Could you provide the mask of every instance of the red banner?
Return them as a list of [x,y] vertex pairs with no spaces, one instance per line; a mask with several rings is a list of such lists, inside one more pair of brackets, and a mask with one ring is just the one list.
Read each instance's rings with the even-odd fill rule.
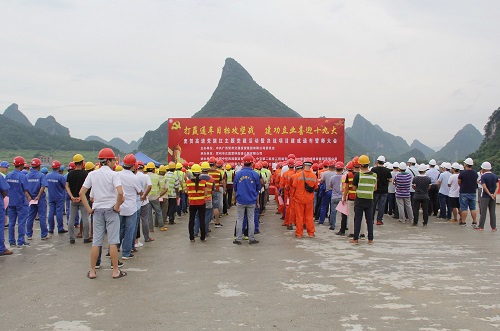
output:
[[344,118],[173,118],[168,120],[169,124],[168,133],[168,145],[169,161],[180,162],[198,162],[207,160],[211,156],[222,159],[227,162],[240,162],[244,155],[251,154],[257,159],[274,162],[286,160],[287,156],[292,153],[301,158],[312,158],[314,162],[326,159],[344,160]]

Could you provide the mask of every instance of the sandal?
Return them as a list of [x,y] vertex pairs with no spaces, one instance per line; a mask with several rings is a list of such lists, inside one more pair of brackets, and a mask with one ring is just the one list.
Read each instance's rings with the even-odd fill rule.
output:
[[127,276],[127,273],[121,270],[120,271],[120,272],[118,276],[114,277],[113,278],[113,279],[117,279],[122,277]]
[[154,241],[154,238],[150,238],[146,240],[145,241],[145,242],[149,242]]
[[90,276],[90,270],[87,274],[87,277],[90,279],[94,279],[98,276],[96,275],[93,277]]
[[76,238],[82,238],[82,234],[80,233],[79,232],[76,236]]

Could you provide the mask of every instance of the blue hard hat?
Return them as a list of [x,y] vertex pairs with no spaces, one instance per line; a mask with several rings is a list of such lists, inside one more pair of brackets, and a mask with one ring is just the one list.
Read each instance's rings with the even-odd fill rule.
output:
[[64,166],[61,166],[60,169],[60,171],[64,171],[65,170]]
[[5,161],[3,161],[0,163],[0,167],[7,168],[9,168],[9,162]]
[[41,170],[41,173],[46,174],[48,173],[48,169],[45,167],[44,166]]

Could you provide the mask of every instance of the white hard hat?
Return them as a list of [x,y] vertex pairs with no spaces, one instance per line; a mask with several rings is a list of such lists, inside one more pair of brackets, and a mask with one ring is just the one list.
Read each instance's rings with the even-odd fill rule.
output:
[[464,163],[470,166],[474,165],[473,164],[473,160],[470,158],[468,158],[464,160]]
[[484,162],[481,164],[481,168],[485,170],[491,170],[492,167],[490,162],[484,161],[486,162]]
[[388,164],[386,167],[391,170],[393,170],[394,169],[393,164],[392,165],[389,161]]
[[451,164],[448,162],[444,162],[443,165],[443,167],[449,170],[451,169]]
[[429,165],[434,166],[437,164],[435,160],[436,159],[432,159],[429,161]]
[[414,163],[415,164],[416,163],[416,159],[414,157],[410,157],[407,162],[410,163]]
[[399,168],[399,163],[397,162],[395,162],[392,164],[393,168]]
[[425,172],[427,169],[427,165],[423,163],[418,166],[418,171],[421,172]]
[[464,170],[464,166],[460,164],[459,167],[460,169],[458,170],[463,171]]
[[455,169],[459,170],[460,168],[460,167],[459,163],[455,162],[450,166],[454,169]]
[[377,161],[385,162],[385,157],[382,155],[380,155],[377,159]]
[[399,162],[399,169],[402,170],[406,170],[407,168],[407,166],[405,162],[401,162],[400,164]]

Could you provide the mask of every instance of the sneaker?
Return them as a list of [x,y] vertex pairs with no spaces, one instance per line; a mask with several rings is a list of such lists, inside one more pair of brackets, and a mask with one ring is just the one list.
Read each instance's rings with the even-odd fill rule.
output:
[[[124,266],[123,262],[119,261],[118,262],[118,268],[120,268]],[[112,269],[112,265],[111,263],[111,267]]]
[[249,243],[250,245],[254,244],[258,244],[259,242],[260,241],[253,239],[255,240],[250,240]]
[[345,235],[345,232],[343,231],[339,231],[334,234],[338,235],[343,236]]
[[41,238],[41,240],[47,240],[51,238],[51,236],[49,235],[46,236]]
[[350,234],[349,233],[348,238],[352,238],[355,236],[352,234]]
[[95,267],[95,269],[100,269],[100,264],[96,264]]
[[110,254],[108,251],[108,254],[107,252],[105,256],[108,258],[110,258]]
[[62,230],[57,232],[60,234],[65,233],[66,233],[69,231],[65,229]]
[[162,227],[161,226],[160,231],[167,231],[168,229],[168,227],[166,226]]
[[362,240],[366,239],[365,238],[365,235],[363,234],[362,234],[358,237]]
[[70,239],[70,244],[75,244],[75,239]]
[[219,223],[217,223],[213,226],[216,228],[221,228],[223,225]]
[[18,244],[19,247],[30,247],[30,243],[26,242],[22,243],[24,244]]
[[260,232],[261,231],[258,230],[254,231],[254,234],[260,234]]
[[130,254],[129,256],[122,256],[122,259],[125,260],[131,259],[134,258],[134,254]]
[[235,240],[234,239],[233,244],[240,245],[241,245],[241,241],[237,240]]
[[329,227],[329,230],[335,230],[335,228],[333,227]]
[[32,240],[32,236],[28,236],[27,239],[28,240]]
[[13,253],[13,252],[7,249],[5,250],[1,253],[0,252],[0,256],[8,255],[12,255]]
[[135,245],[136,248],[143,247],[144,245],[142,242],[138,241]]
[[249,237],[248,236],[244,236],[243,240],[244,239],[245,240],[249,240]]
[[83,243],[87,244],[85,243],[92,243],[92,239],[85,239],[84,238]]
[[287,230],[294,230],[293,225],[288,225],[287,228]]
[[383,221],[377,221],[377,223],[375,224],[379,225],[383,225],[384,224]]

